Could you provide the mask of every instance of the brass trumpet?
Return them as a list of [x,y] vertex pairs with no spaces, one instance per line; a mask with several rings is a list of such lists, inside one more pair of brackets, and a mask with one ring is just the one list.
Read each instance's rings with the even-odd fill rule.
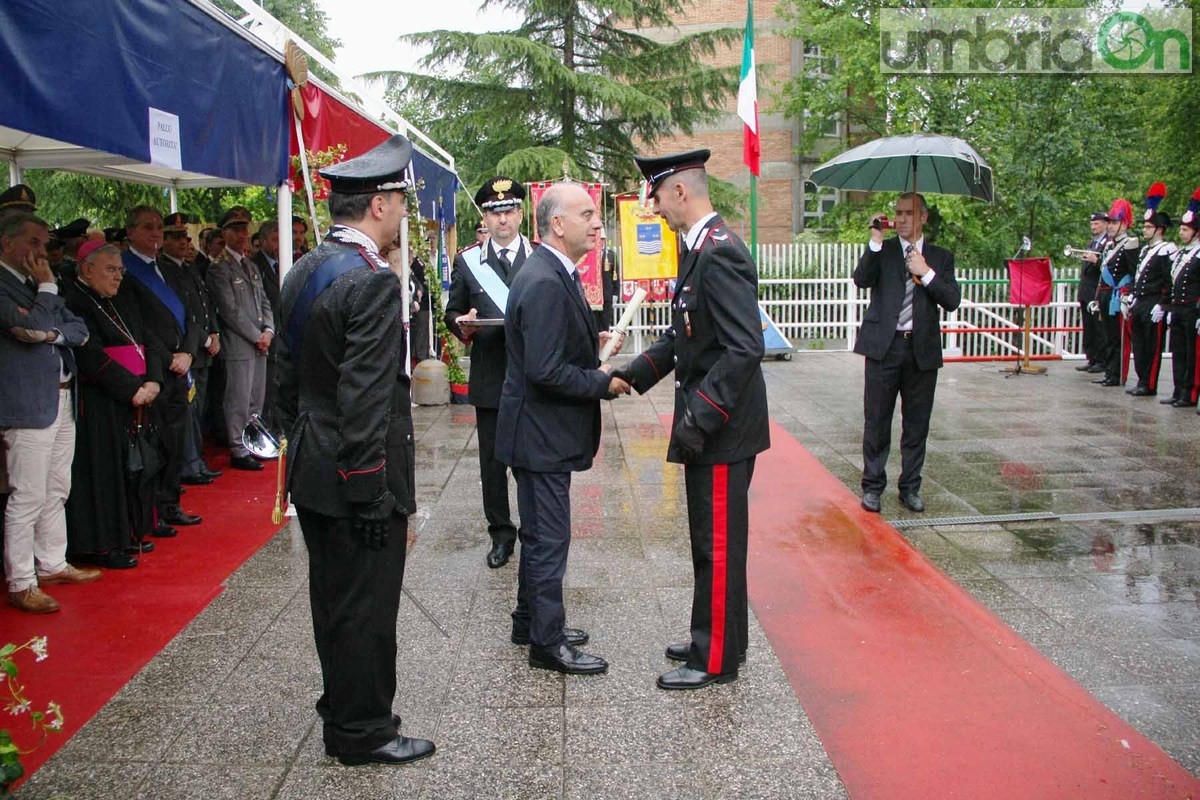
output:
[[1069,246],[1064,249],[1064,256],[1072,258],[1081,258],[1087,255],[1091,255],[1099,257],[1101,254],[1098,252],[1086,249],[1078,248],[1074,248]]

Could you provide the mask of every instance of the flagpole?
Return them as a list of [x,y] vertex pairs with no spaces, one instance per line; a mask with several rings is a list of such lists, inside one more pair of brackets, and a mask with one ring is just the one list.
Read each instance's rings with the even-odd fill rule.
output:
[[751,172],[750,181],[750,211],[751,233],[751,254],[756,261],[758,260],[757,209],[757,177]]

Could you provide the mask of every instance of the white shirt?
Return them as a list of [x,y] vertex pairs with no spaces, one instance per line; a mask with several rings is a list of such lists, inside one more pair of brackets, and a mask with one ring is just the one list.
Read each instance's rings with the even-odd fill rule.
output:
[[[936,274],[931,267],[925,275],[920,278],[923,285],[928,286],[932,281]],[[872,239],[868,241],[868,248],[873,252],[880,252],[882,248],[882,243],[878,243]],[[923,248],[924,240],[923,237],[916,242],[915,247],[916,251],[923,255]],[[902,253],[906,251],[910,243],[901,237],[898,237],[901,247]]]
[[717,212],[713,211],[703,217],[692,226],[684,237],[684,243],[686,248],[690,251],[694,249],[698,246],[700,237],[712,219],[717,216]]
[[541,246],[546,248],[559,259],[568,275],[574,281],[574,274],[576,271],[575,263],[567,256],[553,247],[543,240]]
[[516,258],[522,247],[522,238],[519,234],[506,246],[501,246],[493,240],[490,240],[494,251],[498,257],[503,253],[507,255],[509,263],[514,265]]

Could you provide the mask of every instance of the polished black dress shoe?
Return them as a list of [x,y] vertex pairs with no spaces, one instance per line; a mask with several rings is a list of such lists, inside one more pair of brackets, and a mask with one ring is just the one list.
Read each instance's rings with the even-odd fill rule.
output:
[[428,740],[397,735],[393,740],[367,753],[353,754],[339,754],[338,758],[341,763],[348,766],[364,765],[369,763],[400,764],[410,763],[431,756],[436,750],[434,743]]
[[1093,364],[1088,366],[1087,371],[1089,373],[1097,374],[1105,371],[1105,367],[1100,364]]
[[676,690],[697,689],[713,684],[723,684],[733,682],[738,678],[737,673],[719,674],[714,674],[692,669],[686,665],[658,676],[657,687],[668,690]]
[[250,471],[260,471],[265,468],[262,464],[251,456],[247,455],[243,456],[235,456],[230,458],[230,466],[235,469]]
[[608,670],[608,662],[602,658],[584,653],[565,642],[554,647],[531,646],[528,661],[531,667],[578,675],[602,674]]
[[495,569],[504,566],[508,561],[514,550],[514,543],[510,541],[494,543],[487,556],[486,561],[489,568]]
[[1197,403],[1181,399],[1173,403],[1172,405],[1177,408],[1183,408],[1196,407]]
[[1108,379],[1097,381],[1092,381],[1100,386],[1107,387],[1116,387],[1124,385],[1120,381]]
[[1169,397],[1158,400],[1159,404],[1168,405],[1172,405],[1179,401],[1179,397],[1174,395]]
[[[590,637],[588,633],[580,629],[568,628],[564,628],[563,632],[566,638],[566,643],[574,647],[578,647],[585,644],[589,641]],[[511,643],[518,645],[530,645],[531,641],[528,630],[522,630],[514,628],[511,635]]]
[[155,543],[148,541],[142,541],[140,543],[128,546],[124,549],[127,554],[135,555],[153,552],[155,548]]
[[[676,661],[685,662],[689,659],[690,653],[690,643],[679,643],[670,645],[666,649],[665,654],[667,658]],[[746,660],[746,653],[742,652],[739,656],[739,664],[744,664]]]
[[185,512],[177,506],[165,508],[160,515],[160,521],[170,525],[188,526],[200,524],[202,520],[201,516],[189,514]]
[[175,528],[165,524],[160,523],[149,535],[158,538],[172,538],[177,536],[178,532]]
[[1075,367],[1075,371],[1086,372],[1091,370],[1094,365],[1089,363],[1085,363],[1085,364]]
[[1129,392],[1132,396],[1138,397],[1151,396],[1155,396],[1156,392],[1144,387],[1136,387],[1135,389]]
[[212,483],[214,478],[201,473],[194,475],[185,475],[180,478],[181,483],[188,485],[207,485]]
[[201,475],[214,479],[214,480],[224,474],[222,470],[214,470],[205,465],[200,471]]
[[919,494],[914,492],[905,494],[903,492],[899,497],[901,504],[910,510],[917,513],[921,513],[925,511],[925,505]]
[[881,509],[881,496],[879,492],[873,491],[867,491],[863,493],[861,501],[861,507],[870,512],[879,513]]

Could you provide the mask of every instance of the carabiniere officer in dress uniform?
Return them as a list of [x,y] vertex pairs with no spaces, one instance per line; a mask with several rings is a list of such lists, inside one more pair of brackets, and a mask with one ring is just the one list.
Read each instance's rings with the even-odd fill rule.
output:
[[413,432],[409,381],[403,366],[407,358],[401,317],[402,293],[399,279],[380,255],[380,249],[396,239],[405,215],[412,145],[404,136],[395,135],[367,153],[320,171],[330,182],[329,211],[334,224],[323,244],[303,257],[288,274],[281,291],[282,341],[278,356],[278,416],[291,448],[288,483],[309,554],[310,592],[314,634],[323,676],[323,692],[315,707],[322,720],[326,753],[347,765],[412,762],[434,753],[432,741],[402,736],[391,710],[396,688],[397,616],[406,556],[408,516],[415,512]]
[[674,424],[666,460],[684,465],[694,580],[690,641],[669,645],[666,657],[685,664],[658,677],[657,685],[664,689],[692,689],[735,680],[746,653],[748,628],[746,569],[748,522],[748,492],[757,454],[770,447],[767,396],[761,368],[764,346],[758,306],[758,270],[744,243],[727,228],[710,203],[705,166],[711,151],[699,150],[667,156],[634,158],[647,183],[647,197],[671,229],[682,235],[684,243],[672,305],[673,325],[644,352],[613,374],[626,380],[641,394],[675,370]]

